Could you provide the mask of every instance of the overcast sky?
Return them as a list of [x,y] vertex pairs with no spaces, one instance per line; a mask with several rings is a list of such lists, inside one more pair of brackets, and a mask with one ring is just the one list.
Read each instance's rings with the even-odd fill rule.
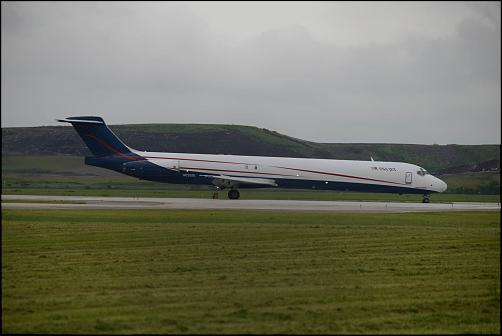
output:
[[369,142],[439,144],[501,144],[501,23],[499,2],[228,2],[17,2],[2,1],[1,6],[1,127],[56,125],[55,118],[84,115],[100,115],[110,124],[147,123],[206,123],[251,125],[269,129],[307,140],[322,142]]

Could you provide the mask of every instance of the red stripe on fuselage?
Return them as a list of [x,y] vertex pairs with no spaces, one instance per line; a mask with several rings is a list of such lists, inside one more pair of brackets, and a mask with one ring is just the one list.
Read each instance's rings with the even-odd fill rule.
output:
[[306,172],[321,174],[344,177],[358,179],[371,181],[387,183],[394,184],[403,185],[405,184],[401,183],[389,181],[374,179],[370,178],[360,177],[348,175],[336,173],[323,172],[310,170],[299,169],[295,168],[281,167],[275,167],[278,168]]
[[143,156],[144,158],[149,159],[151,158],[156,159],[162,159],[179,160],[183,160],[201,162],[217,163],[234,164],[243,164],[254,165],[250,163],[230,162],[225,161],[209,160],[195,159],[183,158],[165,157],[147,156]]
[[[321,174],[326,175],[343,177],[364,180],[378,182],[387,183],[391,184],[404,185],[404,184],[396,182],[375,179],[348,175],[336,173],[323,172],[311,170],[298,169],[294,168],[282,167],[275,167],[275,168],[292,170],[306,172]],[[271,173],[249,172],[245,171],[231,170],[217,169],[198,167],[181,167],[180,165],[180,169],[200,170],[211,171],[217,171],[239,173],[253,174],[268,175],[280,176],[293,177],[298,177],[295,175],[275,174]],[[184,160],[190,160],[189,158]],[[202,160],[196,160],[199,161],[204,161]]]

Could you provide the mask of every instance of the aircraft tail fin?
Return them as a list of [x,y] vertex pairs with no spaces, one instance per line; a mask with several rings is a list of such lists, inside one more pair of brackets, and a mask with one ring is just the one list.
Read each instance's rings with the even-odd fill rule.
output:
[[93,116],[82,116],[78,117],[71,117],[63,119],[57,119],[57,121],[71,123],[74,128],[90,150],[94,156],[101,157],[99,156],[118,155],[126,157],[132,153],[132,149],[128,147],[110,130],[101,117]]

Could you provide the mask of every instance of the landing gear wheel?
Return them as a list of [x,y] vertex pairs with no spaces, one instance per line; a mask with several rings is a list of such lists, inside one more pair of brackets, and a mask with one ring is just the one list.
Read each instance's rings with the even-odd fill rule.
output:
[[428,196],[424,196],[423,201],[422,199],[422,203],[429,203],[430,201],[429,197]]
[[240,195],[239,191],[235,189],[230,189],[232,190],[229,190],[228,194],[228,198],[231,199],[237,199],[241,196]]

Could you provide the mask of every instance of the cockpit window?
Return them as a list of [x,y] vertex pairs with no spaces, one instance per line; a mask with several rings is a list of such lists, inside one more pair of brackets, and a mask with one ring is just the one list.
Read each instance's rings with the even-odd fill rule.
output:
[[418,175],[423,176],[430,174],[425,170],[422,168],[421,167],[419,171],[417,171],[417,173]]

